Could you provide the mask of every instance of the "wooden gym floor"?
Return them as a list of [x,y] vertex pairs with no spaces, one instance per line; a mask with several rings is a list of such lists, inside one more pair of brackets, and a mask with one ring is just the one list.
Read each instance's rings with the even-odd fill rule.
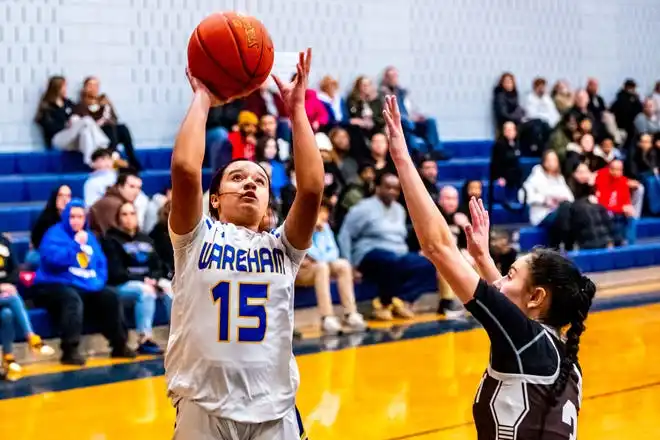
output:
[[[296,347],[302,379],[298,403],[310,439],[373,440],[464,440],[476,438],[471,413],[472,399],[488,359],[488,343],[485,333],[472,322],[449,322],[422,315],[413,325],[391,327],[381,326],[365,335],[353,335],[331,339],[306,339]],[[166,397],[162,359],[144,357],[135,362],[114,362],[102,359],[93,360],[85,369],[65,368],[51,364],[36,364],[26,367],[26,377],[16,382],[0,383],[0,437],[14,440],[73,439],[106,440],[170,439],[175,415]],[[590,316],[581,346],[580,357],[584,373],[584,400],[579,422],[579,439],[586,440],[660,438],[660,427],[656,418],[660,411],[660,293],[609,297],[598,302],[597,311]]]

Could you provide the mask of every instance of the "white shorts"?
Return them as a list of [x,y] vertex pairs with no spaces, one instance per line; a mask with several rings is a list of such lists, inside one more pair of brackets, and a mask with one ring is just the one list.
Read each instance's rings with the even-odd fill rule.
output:
[[269,422],[252,424],[239,422],[210,415],[204,409],[192,402],[182,399],[176,404],[176,419],[173,440],[307,440],[298,411],[295,407],[281,419]]

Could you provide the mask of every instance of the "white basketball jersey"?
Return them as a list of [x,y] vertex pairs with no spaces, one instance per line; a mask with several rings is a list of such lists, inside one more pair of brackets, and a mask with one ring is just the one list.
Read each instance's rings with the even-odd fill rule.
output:
[[193,231],[181,237],[169,230],[174,250],[175,271],[171,327],[165,363],[168,392],[173,399],[184,398],[194,402],[213,415],[246,423],[260,423],[282,418],[293,408],[300,377],[292,349],[293,327],[294,282],[299,266],[306,252],[293,248],[286,238],[283,226],[271,233],[257,233],[235,225],[216,222],[205,216]]

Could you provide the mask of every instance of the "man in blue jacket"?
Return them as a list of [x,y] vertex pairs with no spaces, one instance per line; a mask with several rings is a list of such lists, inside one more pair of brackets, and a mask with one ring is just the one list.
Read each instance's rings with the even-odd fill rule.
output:
[[83,327],[83,306],[92,326],[99,327],[112,346],[112,357],[135,357],[135,353],[126,346],[127,336],[124,324],[122,305],[116,292],[106,287],[107,275],[107,260],[97,239],[86,227],[86,216],[84,202],[79,199],[72,199],[62,212],[60,222],[48,229],[40,245],[41,264],[36,274],[34,288],[36,302],[47,309],[61,333],[62,364],[83,365],[85,361],[78,348]]

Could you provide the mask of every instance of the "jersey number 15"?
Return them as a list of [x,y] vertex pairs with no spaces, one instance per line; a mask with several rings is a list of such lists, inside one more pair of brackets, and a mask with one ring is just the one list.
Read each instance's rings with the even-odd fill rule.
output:
[[225,281],[217,284],[211,291],[213,302],[219,305],[218,342],[229,342],[231,337],[230,332],[230,302],[237,299],[238,301],[238,317],[243,318],[253,318],[256,322],[256,326],[237,326],[238,331],[237,340],[239,342],[255,343],[263,341],[267,327],[267,315],[265,304],[268,298],[268,284],[260,284],[238,283],[237,288],[238,296],[232,296],[232,287],[230,282]]

